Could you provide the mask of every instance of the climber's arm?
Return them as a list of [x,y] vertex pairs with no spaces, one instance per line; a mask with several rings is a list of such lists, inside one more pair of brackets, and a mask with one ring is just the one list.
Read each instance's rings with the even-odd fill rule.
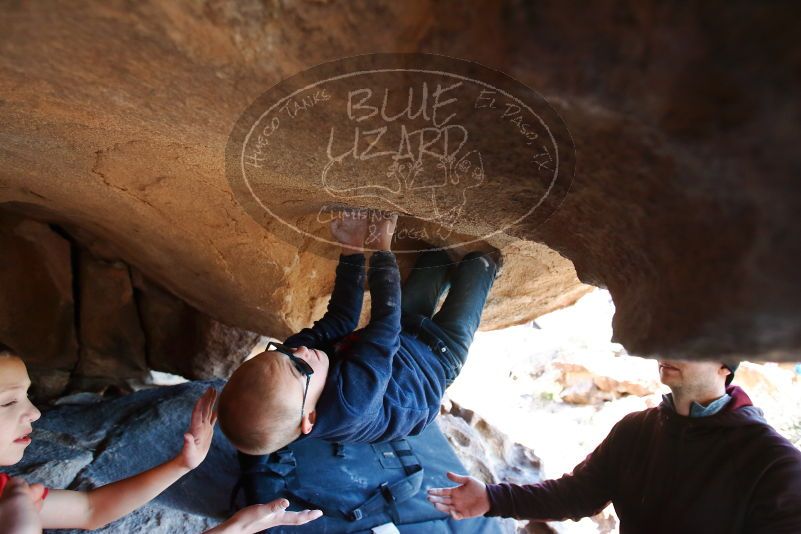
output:
[[363,305],[365,276],[363,247],[368,225],[368,216],[361,217],[362,210],[340,212],[335,214],[330,226],[332,235],[340,245],[339,263],[337,267],[334,287],[325,315],[314,323],[312,327],[304,329],[285,340],[285,344],[292,347],[306,346],[311,347],[319,347],[347,335],[356,329]]

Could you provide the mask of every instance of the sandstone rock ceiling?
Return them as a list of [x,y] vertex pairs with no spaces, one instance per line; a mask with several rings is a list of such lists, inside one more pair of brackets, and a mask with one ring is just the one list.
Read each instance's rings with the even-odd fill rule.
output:
[[[714,2],[673,5],[650,2],[434,2],[184,2],[66,4],[11,2],[3,7],[0,24],[0,207],[94,236],[120,258],[202,311],[229,324],[279,337],[310,321],[323,309],[334,265],[301,247],[290,246],[250,218],[235,200],[224,175],[224,153],[227,136],[240,113],[261,93],[284,78],[327,60],[375,51],[430,52],[473,60],[509,74],[543,94],[564,119],[576,145],[575,178],[561,208],[542,226],[515,228],[505,273],[494,290],[485,318],[487,328],[519,323],[574,300],[584,289],[577,281],[609,288],[616,303],[615,338],[636,354],[792,359],[801,344],[801,288],[797,274],[801,251],[798,138],[801,55],[795,23],[801,11],[797,5]],[[497,198],[499,209],[512,199]]]

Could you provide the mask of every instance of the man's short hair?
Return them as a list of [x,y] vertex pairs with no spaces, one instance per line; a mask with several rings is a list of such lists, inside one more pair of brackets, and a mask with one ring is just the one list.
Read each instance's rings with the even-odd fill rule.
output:
[[18,356],[18,353],[12,348],[7,345],[0,342],[0,357],[3,357]]
[[724,361],[723,366],[730,370],[730,374],[726,378],[725,384],[726,386],[730,385],[734,378],[735,373],[740,364],[740,362],[729,363]]

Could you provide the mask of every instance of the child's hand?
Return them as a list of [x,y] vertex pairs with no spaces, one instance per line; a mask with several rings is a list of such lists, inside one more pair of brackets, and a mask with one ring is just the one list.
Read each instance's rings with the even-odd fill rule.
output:
[[439,511],[450,514],[455,520],[484,515],[489,511],[490,505],[485,484],[474,478],[466,476],[461,476],[448,471],[447,478],[461,485],[450,488],[433,488],[428,490],[428,499]]
[[184,446],[179,458],[182,465],[189,469],[194,469],[204,460],[209,450],[213,436],[213,429],[217,419],[217,415],[213,408],[217,395],[216,389],[210,387],[199,399],[194,407],[188,432],[184,436]]
[[3,520],[0,526],[0,533],[9,534],[39,534],[42,530],[42,523],[38,512],[41,508],[44,487],[40,484],[29,485],[21,479],[11,478],[8,482],[0,499],[0,514]]
[[306,510],[299,512],[289,512],[285,510],[290,504],[286,499],[278,499],[266,504],[248,506],[239,511],[222,524],[207,532],[206,534],[252,534],[272,527],[286,525],[302,525],[320,517],[324,514],[319,510]]
[[44,485],[40,483],[29,484],[28,488],[29,494],[33,500],[33,504],[37,512],[41,511],[44,500],[48,493],[48,489]]
[[368,224],[368,211],[353,208],[334,212],[330,225],[330,230],[333,237],[341,244],[344,249],[351,253],[362,252],[364,241],[367,234]]

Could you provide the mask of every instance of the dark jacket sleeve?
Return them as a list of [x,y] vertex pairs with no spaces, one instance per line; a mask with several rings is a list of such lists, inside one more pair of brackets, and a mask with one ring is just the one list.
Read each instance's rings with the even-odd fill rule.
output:
[[368,411],[380,407],[388,383],[392,375],[393,359],[400,346],[401,286],[400,275],[394,253],[386,251],[372,253],[368,276],[371,298],[371,318],[369,324],[361,330],[342,363],[340,381],[341,397],[349,408]]
[[[777,444],[777,461],[773,462],[763,474],[754,491],[746,517],[745,532],[763,534],[785,534],[801,532],[801,453],[793,445],[782,438],[782,443]],[[766,450],[764,455],[770,455],[771,451]]]
[[340,255],[339,262],[336,269],[336,275],[334,287],[326,312],[322,318],[315,322],[311,328],[306,328],[286,339],[284,343],[289,346],[294,347],[302,346],[315,347],[328,344],[352,332],[358,324],[364,297],[364,285],[365,275],[364,271],[365,257],[361,253],[349,255]]
[[486,486],[490,503],[490,511],[485,515],[509,517],[542,521],[571,519],[575,520],[596,514],[608,505],[612,498],[618,453],[615,449],[621,421],[613,429],[600,445],[582,462],[574,468],[573,472],[560,478],[530,485],[520,485],[505,483]]

